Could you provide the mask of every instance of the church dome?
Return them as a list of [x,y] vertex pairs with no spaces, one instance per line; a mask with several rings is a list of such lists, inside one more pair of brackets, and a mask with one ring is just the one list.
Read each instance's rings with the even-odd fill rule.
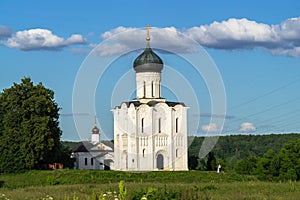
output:
[[95,134],[99,134],[100,131],[99,130],[97,127],[98,126],[94,126],[93,130],[92,128],[92,133]]
[[149,43],[147,47],[144,51],[144,52],[139,55],[134,61],[133,67],[136,72],[136,73],[143,72],[161,72],[161,71],[163,68],[163,62],[161,58],[150,48]]

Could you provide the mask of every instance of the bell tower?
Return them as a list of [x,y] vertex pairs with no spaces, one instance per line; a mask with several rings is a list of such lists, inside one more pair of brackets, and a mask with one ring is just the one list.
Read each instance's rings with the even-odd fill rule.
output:
[[92,130],[92,134],[91,141],[93,143],[99,143],[100,141],[100,131],[98,127],[97,126],[97,120],[95,115],[94,120],[94,126]]

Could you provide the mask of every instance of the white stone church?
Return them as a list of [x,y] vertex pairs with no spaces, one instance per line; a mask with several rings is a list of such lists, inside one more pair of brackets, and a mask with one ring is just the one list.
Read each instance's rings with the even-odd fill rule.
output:
[[161,75],[163,68],[163,61],[150,47],[150,36],[149,31],[150,27],[148,27],[147,46],[145,50],[135,60],[133,66],[136,73],[136,98],[129,102],[123,102],[118,106],[113,109],[114,121],[114,169],[124,171],[147,171],[164,170],[177,171],[188,170],[188,162],[187,125],[187,112],[188,108],[181,102],[171,102],[161,97]]
[[95,122],[94,126],[92,130],[91,139],[90,141],[83,141],[73,148],[72,151],[71,158],[74,158],[74,169],[84,169],[105,170],[113,170],[114,168],[114,157],[113,144],[109,141],[101,141],[100,138],[100,131],[96,124],[96,116],[95,118]]

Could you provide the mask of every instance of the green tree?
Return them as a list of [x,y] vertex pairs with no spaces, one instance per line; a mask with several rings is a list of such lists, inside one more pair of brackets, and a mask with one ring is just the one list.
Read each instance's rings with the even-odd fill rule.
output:
[[258,160],[255,156],[252,156],[238,160],[234,167],[234,169],[237,173],[242,174],[246,174],[251,175],[249,174],[254,174],[257,168],[257,160]]
[[188,166],[189,170],[195,170],[197,168],[198,164],[198,156],[192,155],[188,157]]
[[[196,169],[206,171],[213,171],[217,169],[217,163],[217,162],[216,157],[215,157],[213,152],[209,152],[204,158],[198,159],[198,165]],[[218,163],[218,164],[222,164],[220,163]]]
[[216,165],[216,159],[213,152],[209,152],[207,156],[207,163],[206,161],[207,165],[207,170],[209,171],[213,171],[215,170],[217,166]]
[[257,174],[258,174],[261,179],[268,180],[273,180],[278,178],[276,178],[279,174],[279,169],[281,164],[280,163],[280,159],[278,158],[278,154],[275,153],[274,150],[270,149],[265,153],[263,157],[258,160]]
[[300,180],[300,138],[296,140],[287,142],[284,146],[280,151],[279,154],[279,158],[281,162],[280,167],[280,179],[291,180]]
[[0,172],[14,172],[28,169],[39,168],[45,163],[54,162],[56,159],[57,152],[60,151],[60,141],[61,131],[59,127],[59,108],[57,104],[54,100],[54,92],[51,90],[44,87],[41,83],[34,85],[30,78],[23,78],[20,84],[14,83],[12,87],[4,90],[0,95]]
[[207,158],[206,157],[198,160],[198,165],[196,169],[204,171],[207,170]]

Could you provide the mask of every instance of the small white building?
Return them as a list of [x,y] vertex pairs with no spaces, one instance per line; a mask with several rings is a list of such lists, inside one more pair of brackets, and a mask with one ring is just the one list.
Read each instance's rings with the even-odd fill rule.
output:
[[150,37],[148,28],[147,42],[147,46],[143,53],[138,56],[135,60],[133,66],[136,73],[136,99],[129,102],[124,102],[113,109],[114,121],[114,164],[115,170],[128,171],[144,171],[167,170],[172,170],[176,171],[183,170],[188,170],[188,164],[187,123],[187,112],[188,108],[181,102],[170,102],[161,97],[161,72],[163,68],[163,61],[150,47]]
[[96,122],[95,125],[92,131],[91,141],[88,141],[82,142],[72,150],[72,155],[75,159],[75,164],[74,168],[77,169],[86,169],[105,170],[109,170],[114,169],[114,158],[113,145],[111,142],[107,141],[100,141],[100,135],[99,130],[96,125]]

